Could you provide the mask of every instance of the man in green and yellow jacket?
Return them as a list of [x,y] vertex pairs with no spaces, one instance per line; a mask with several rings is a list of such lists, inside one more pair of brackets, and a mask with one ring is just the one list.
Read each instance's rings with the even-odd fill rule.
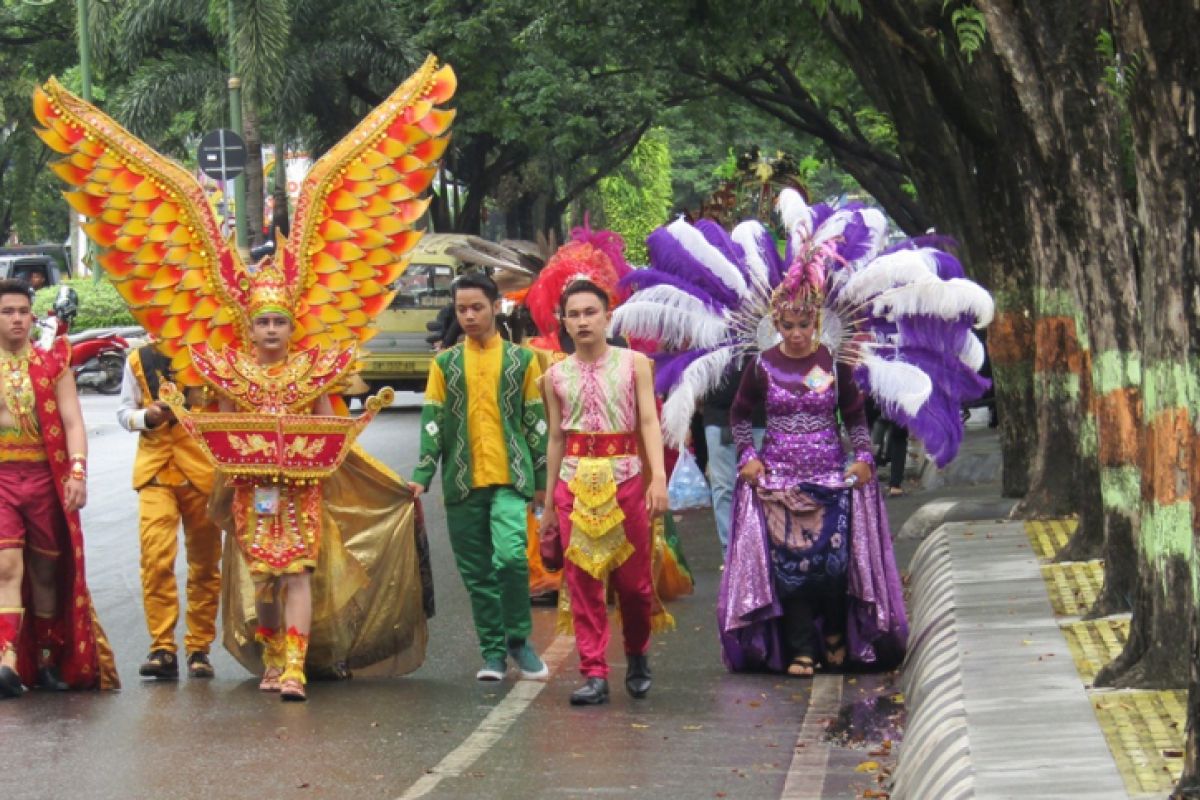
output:
[[442,488],[451,545],[470,600],[484,664],[475,677],[483,682],[501,680],[507,672],[507,656],[512,658],[524,679],[545,679],[549,670],[526,641],[532,631],[526,550],[526,505],[544,503],[547,429],[539,385],[541,371],[532,350],[504,341],[497,332],[496,316],[500,309],[499,292],[493,280],[481,273],[468,273],[455,280],[453,301],[458,320],[466,335],[465,341],[440,353],[431,364],[422,413],[420,457],[410,485],[417,496],[428,489],[440,462],[442,469]]

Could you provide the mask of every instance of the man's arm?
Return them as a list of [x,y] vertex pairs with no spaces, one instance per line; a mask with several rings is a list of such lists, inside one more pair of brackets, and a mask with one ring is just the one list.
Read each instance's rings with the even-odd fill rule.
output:
[[[73,462],[80,457],[86,465],[87,451],[87,436],[73,375],[68,365],[58,378],[55,388],[57,404],[63,421],[69,457]],[[86,478],[70,477],[66,483],[64,495],[66,509],[68,513],[76,511],[84,507],[87,501],[86,486]]]
[[124,365],[117,417],[118,422],[126,431],[137,432],[148,428],[146,421],[146,410],[142,408],[142,393],[131,364],[131,358],[127,358]]
[[545,510],[542,521],[542,531],[557,526],[558,520],[554,497],[562,462],[564,449],[564,436],[562,428],[562,416],[558,398],[551,384],[551,377],[548,372],[540,381],[545,410],[547,427],[545,492],[546,492]]
[[651,472],[646,494],[647,507],[652,516],[664,513],[668,510],[667,480],[665,475],[663,441],[654,393],[652,368],[649,359],[640,353],[635,353],[635,387],[639,425],[641,440],[646,450],[644,456]]
[[429,488],[441,458],[443,446],[442,432],[443,424],[443,408],[446,395],[444,376],[436,360],[431,361],[421,418],[420,445],[420,456],[409,487],[417,497]]

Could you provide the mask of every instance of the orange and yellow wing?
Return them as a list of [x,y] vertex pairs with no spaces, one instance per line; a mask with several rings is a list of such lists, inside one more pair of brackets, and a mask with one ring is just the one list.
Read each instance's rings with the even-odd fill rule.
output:
[[152,149],[106,115],[53,80],[34,92],[34,111],[42,127],[37,133],[47,146],[63,156],[50,168],[73,189],[64,195],[74,209],[88,218],[84,231],[101,250],[98,260],[138,322],[157,338],[160,349],[171,358],[178,383],[198,386],[202,381],[192,366],[187,347],[203,343],[218,350],[244,336],[245,270],[236,252],[225,245],[203,189],[186,169]]
[[435,176],[438,161],[448,144],[453,111],[437,108],[449,100],[456,89],[455,73],[432,57],[312,167],[303,185],[283,263],[284,273],[292,285],[301,287],[298,297],[296,346],[341,349],[352,343],[363,343],[373,335],[372,322],[389,305],[395,292],[391,288],[407,267],[407,256],[422,234],[414,227],[430,202],[421,196]]

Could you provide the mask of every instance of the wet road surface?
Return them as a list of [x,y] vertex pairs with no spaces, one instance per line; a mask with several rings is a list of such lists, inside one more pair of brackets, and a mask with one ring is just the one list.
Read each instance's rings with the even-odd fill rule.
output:
[[[0,704],[0,734],[6,765],[1,796],[8,798],[456,798],[579,798],[598,797],[711,798],[856,798],[878,789],[876,765],[886,768],[891,759],[886,746],[901,719],[888,675],[819,675],[815,682],[768,675],[730,675],[722,667],[714,628],[720,555],[710,514],[684,516],[680,534],[697,582],[695,595],[671,603],[678,630],[656,636],[650,657],[656,683],[648,699],[635,702],[623,692],[624,659],[617,634],[610,649],[612,702],[599,708],[571,708],[566,699],[579,682],[573,640],[553,634],[553,608],[534,608],[534,642],[557,666],[548,682],[476,683],[479,661],[465,593],[454,567],[437,485],[425,501],[438,604],[424,666],[406,678],[310,684],[308,704],[284,704],[257,691],[257,681],[219,647],[212,654],[218,677],[209,681],[145,682],[136,675],[148,643],[141,610],[135,494],[129,485],[136,438],[115,425],[116,399],[85,394],[84,411],[90,434],[90,502],[84,513],[89,585],[116,655],[124,687],[116,693],[33,694]],[[379,416],[362,439],[367,449],[403,475],[410,474],[417,458],[419,396],[402,395],[400,405]],[[918,501],[907,497],[897,503],[894,528]]]

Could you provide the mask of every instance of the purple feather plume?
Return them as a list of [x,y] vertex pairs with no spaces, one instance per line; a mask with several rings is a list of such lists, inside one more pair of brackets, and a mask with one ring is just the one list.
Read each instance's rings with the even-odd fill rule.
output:
[[685,370],[698,359],[712,352],[718,348],[705,348],[672,353],[655,353],[651,356],[655,363],[655,390],[657,394],[665,396],[679,383]]
[[738,294],[705,268],[669,231],[666,227],[660,227],[647,236],[647,245],[651,266],[657,270],[676,275],[689,281],[709,295],[713,300],[727,308],[736,307],[740,301]]
[[727,308],[721,302],[715,299],[703,288],[697,285],[689,278],[651,268],[635,269],[619,281],[619,288],[634,291],[660,285],[670,285],[695,297],[711,309],[719,312]]

